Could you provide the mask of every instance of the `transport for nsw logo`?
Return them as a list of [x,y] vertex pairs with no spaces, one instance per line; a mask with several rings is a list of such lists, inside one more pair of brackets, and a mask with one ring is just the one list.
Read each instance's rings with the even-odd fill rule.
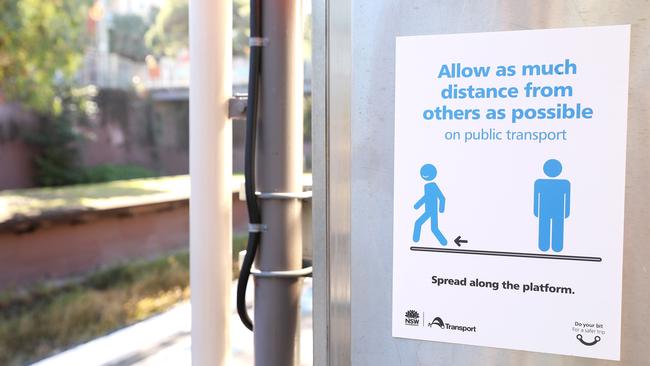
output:
[[441,317],[436,317],[430,322],[426,324],[430,328],[434,328],[434,325],[446,331],[455,331],[475,333],[477,332],[477,327],[469,325],[457,325],[449,323],[444,322]]
[[419,325],[420,317],[418,312],[414,310],[408,310],[405,314],[405,324],[411,326],[417,326]]
[[430,328],[434,326],[432,325],[436,325],[439,326],[439,327],[444,329],[445,325],[443,321],[440,317],[435,317],[432,322],[428,323],[428,325]]

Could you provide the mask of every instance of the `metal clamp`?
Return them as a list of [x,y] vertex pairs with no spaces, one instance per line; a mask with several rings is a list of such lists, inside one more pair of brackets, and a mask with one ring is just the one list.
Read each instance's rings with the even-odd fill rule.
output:
[[252,232],[250,233],[257,232],[262,232],[267,231],[268,227],[266,224],[257,223],[259,224],[251,223],[249,223],[248,226],[248,232]]
[[261,199],[270,199],[283,200],[300,199],[298,200],[307,199],[312,199],[312,191],[305,191],[303,192],[256,192],[256,196]]
[[296,270],[278,271],[261,271],[258,269],[252,269],[250,273],[255,277],[262,278],[289,278],[310,277],[313,272],[313,266],[308,267]]
[[[302,200],[307,200],[312,198],[312,191],[304,191],[302,192],[256,192],[256,197],[260,199],[279,200],[295,200],[293,199]],[[246,201],[245,189],[245,185],[242,181],[239,193],[239,201]]]
[[268,43],[268,38],[258,37],[250,37],[249,40],[249,46],[252,47],[263,47],[267,45]]
[[228,110],[228,117],[231,119],[245,119],[247,110],[247,94],[237,94],[229,99]]

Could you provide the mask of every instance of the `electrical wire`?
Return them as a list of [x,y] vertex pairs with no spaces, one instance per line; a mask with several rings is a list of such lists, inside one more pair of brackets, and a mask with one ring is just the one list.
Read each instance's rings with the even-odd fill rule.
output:
[[[246,202],[249,219],[249,223],[258,227],[261,223],[261,214],[256,197],[255,166],[258,108],[260,96],[260,83],[262,55],[262,45],[251,43],[250,51],[249,70],[248,96],[246,122],[245,157],[244,169]],[[249,229],[248,240],[246,253],[239,276],[237,288],[237,311],[242,322],[249,330],[253,331],[253,324],[246,308],[246,290],[251,270],[260,240],[261,232]],[[261,8],[261,0],[250,0],[250,38],[259,39],[262,35]]]

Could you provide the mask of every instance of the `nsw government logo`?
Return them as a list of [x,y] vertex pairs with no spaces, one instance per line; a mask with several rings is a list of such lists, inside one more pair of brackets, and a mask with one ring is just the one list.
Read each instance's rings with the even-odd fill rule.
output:
[[405,324],[411,326],[417,326],[419,325],[420,317],[418,312],[414,310],[408,310],[405,314]]

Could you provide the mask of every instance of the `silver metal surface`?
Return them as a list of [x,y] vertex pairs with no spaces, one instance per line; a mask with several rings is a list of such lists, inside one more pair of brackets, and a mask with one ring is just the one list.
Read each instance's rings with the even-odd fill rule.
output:
[[349,2],[344,0],[315,0],[313,4],[313,61],[313,108],[312,112],[314,191],[313,205],[314,225],[314,365],[349,365],[351,356],[350,309],[350,142],[351,90],[351,7]]
[[[263,199],[288,199],[311,200],[313,193],[310,189],[312,188],[311,183],[307,184],[303,184],[302,191],[296,192],[260,192],[258,191],[255,193],[258,198]],[[242,180],[238,194],[238,199],[241,201],[246,201],[245,188],[245,184]]]
[[[315,246],[315,365],[396,365],[601,366],[609,365],[650,366],[650,247],[647,243],[650,234],[650,91],[650,3],[646,1],[519,1],[353,0],[351,6],[342,0],[321,0],[314,3],[314,36],[324,32],[326,50],[325,65],[314,63],[314,103],[321,87],[327,100],[324,106],[315,106],[314,144],[321,138],[324,144],[314,158],[315,222],[329,220],[324,233],[315,226],[315,243],[326,237],[326,247]],[[392,338],[391,333],[392,253],[392,218],[395,36],[609,25],[632,24],[627,157],[622,332],[622,361],[617,362],[547,354]],[[326,18],[322,23],[316,22],[320,10]],[[351,291],[345,283],[345,278],[351,274]],[[325,339],[327,343],[325,351],[319,348]],[[318,85],[318,76],[321,72],[325,75]],[[327,292],[324,301],[318,290]],[[323,218],[318,209],[327,208]]]
[[249,46],[252,47],[262,47],[267,45],[268,43],[268,38],[260,37],[250,37],[249,40]]
[[[312,236],[312,198],[301,198],[301,205],[302,247],[303,260],[307,259],[311,261],[313,259]],[[243,182],[242,181],[238,196],[240,201],[245,201],[245,191]],[[303,190],[307,190],[312,188],[311,180],[309,183],[303,182]],[[304,191],[305,196],[309,193],[311,196],[311,191]]]
[[266,224],[259,224],[249,223],[248,226],[248,232],[263,232],[267,231],[268,227]]
[[252,269],[251,273],[254,277],[265,278],[291,278],[306,277],[310,276],[313,272],[313,267],[308,267],[297,270],[279,271],[261,271],[257,269]]
[[[259,126],[257,164],[258,181],[257,186],[261,192],[302,192],[303,128],[303,89],[302,20],[301,1],[291,0],[261,1],[262,12],[262,35],[269,40],[268,47],[264,47],[262,52],[261,109]],[[295,366],[300,364],[299,344],[300,298],[303,279],[298,277],[278,279],[258,276],[255,280],[254,333],[255,366]],[[302,202],[296,199],[272,200],[259,200],[262,220],[269,228],[262,234],[255,265],[262,272],[302,270],[301,216]]]
[[228,117],[232,119],[237,119],[241,120],[246,118],[247,104],[247,95],[236,95],[230,98],[228,102]]
[[329,334],[328,320],[329,308],[329,293],[328,289],[329,277],[328,251],[327,236],[328,231],[327,222],[327,177],[326,98],[327,62],[326,41],[326,0],[312,0],[312,110],[312,184],[313,196],[311,201],[312,227],[312,244],[313,270],[313,313],[312,317],[313,327],[313,362],[315,366],[324,366],[328,364]]
[[351,355],[351,333],[350,329],[351,319],[350,295],[351,283],[350,261],[351,239],[350,235],[351,221],[351,182],[350,178],[351,126],[352,101],[351,97],[352,83],[352,71],[350,62],[352,58],[351,29],[351,9],[348,1],[332,0],[329,4],[327,19],[329,31],[327,43],[328,51],[328,74],[329,82],[326,95],[328,128],[327,134],[328,168],[328,213],[329,287],[329,327],[330,331],[329,350],[329,366],[347,365]]
[[256,196],[260,199],[285,200],[303,200],[312,198],[312,191],[305,191],[301,192],[256,192]]

